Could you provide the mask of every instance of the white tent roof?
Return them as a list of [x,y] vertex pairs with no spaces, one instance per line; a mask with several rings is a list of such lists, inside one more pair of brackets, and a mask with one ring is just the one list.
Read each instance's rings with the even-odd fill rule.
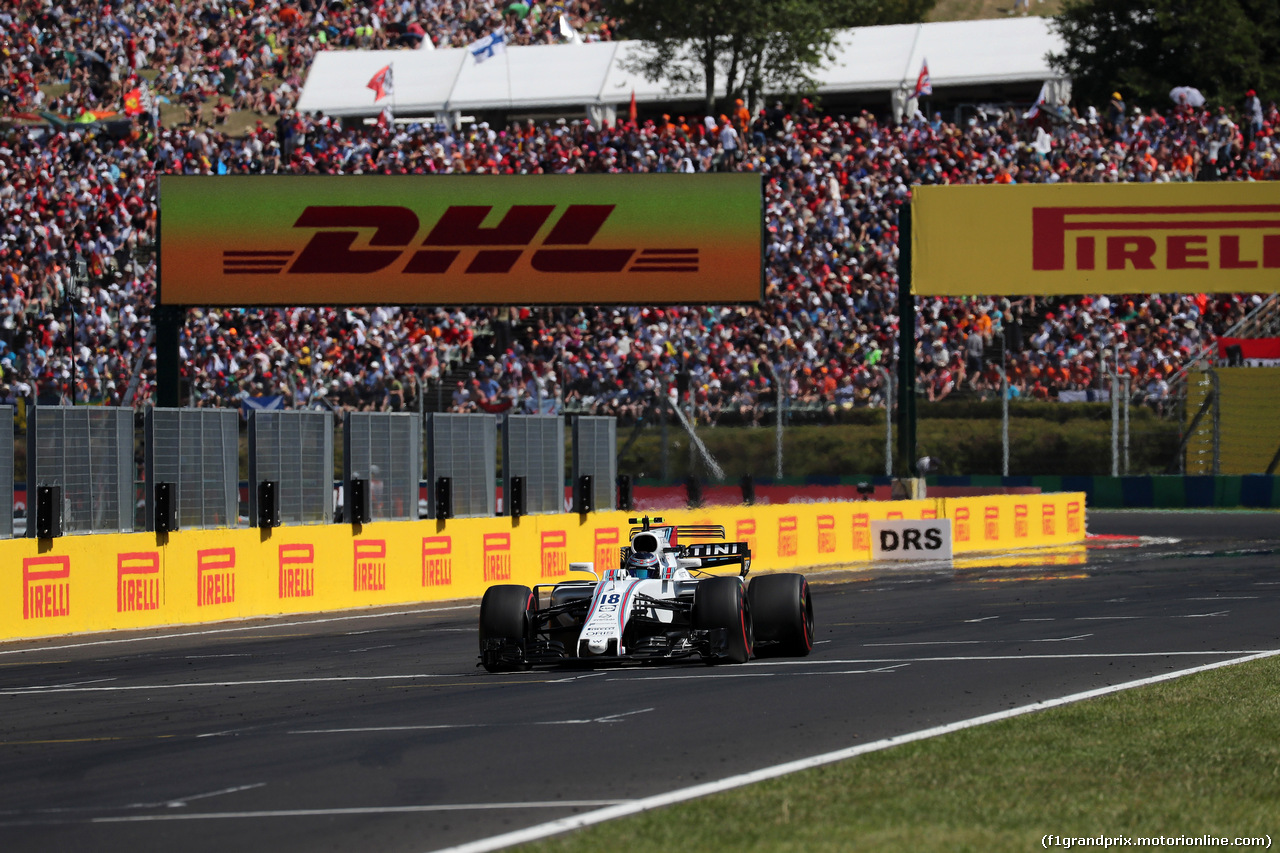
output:
[[[446,111],[547,109],[627,105],[634,90],[637,102],[650,103],[698,96],[702,93],[675,92],[664,82],[652,82],[626,66],[644,43],[623,41],[574,45],[514,46],[480,64],[465,50],[326,51],[316,54],[298,103],[298,110],[342,116],[374,116],[387,105],[401,115],[422,115]],[[837,35],[834,61],[818,71],[818,91],[823,93],[888,92],[912,88],[923,63],[927,60],[933,87],[1040,82],[1057,77],[1045,56],[1064,47],[1046,18],[1029,17],[987,20],[887,26],[851,29]],[[376,103],[368,81],[385,66],[391,65],[395,93]]]

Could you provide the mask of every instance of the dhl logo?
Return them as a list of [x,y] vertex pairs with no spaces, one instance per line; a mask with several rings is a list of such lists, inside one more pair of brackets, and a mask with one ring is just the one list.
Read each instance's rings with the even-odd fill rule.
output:
[[313,544],[286,544],[278,547],[278,597],[281,599],[314,597],[315,587],[315,549]]
[[[556,205],[512,205],[492,227],[483,226],[494,208],[486,205],[456,205],[448,207],[419,243],[421,224],[416,212],[402,206],[312,206],[305,208],[292,227],[314,232],[302,250],[223,251],[223,273],[229,275],[365,275],[393,269],[403,275],[442,275],[457,271],[459,256],[467,255],[463,274],[506,274],[520,260],[552,215]],[[609,204],[568,204],[540,244],[531,252],[530,265],[537,272],[559,275],[577,273],[699,273],[697,248],[587,248],[617,206]],[[372,230],[365,248],[353,248],[362,233]]]
[[817,528],[817,549],[819,553],[834,553],[836,549],[836,521],[834,516],[828,515],[821,515],[816,518]]
[[956,507],[954,515],[954,542],[966,542],[970,541],[970,510],[966,507]]
[[1025,538],[1029,536],[1029,507],[1025,504],[1017,504],[1014,508],[1014,534],[1015,538]]
[[236,556],[234,547],[197,550],[197,606],[202,607],[223,604],[235,603],[235,575]]
[[70,616],[69,594],[70,590],[70,558],[66,556],[27,557],[23,561],[23,620]]
[[131,552],[117,554],[117,613],[157,610],[160,608],[162,594],[159,552]]
[[998,541],[1000,537],[999,532],[1000,511],[998,506],[986,506],[984,509],[984,538],[988,541]]
[[798,518],[794,516],[779,517],[778,524],[778,533],[777,556],[782,557],[795,557],[798,553]]
[[382,591],[386,589],[386,564],[387,546],[384,539],[353,540],[353,591]]
[[567,535],[565,531],[543,531],[540,535],[541,577],[546,578],[562,577],[566,575],[568,570]]
[[507,533],[492,533],[483,535],[482,544],[483,566],[483,577],[486,582],[511,580],[511,535]]
[[869,551],[871,547],[870,532],[870,522],[869,513],[855,513],[852,518],[853,549],[863,551]]
[[1175,270],[1225,270],[1280,269],[1280,205],[1203,205],[1191,206],[1079,207],[1037,207],[1032,209],[1033,270],[1040,271],[1060,271],[1068,269],[1068,255],[1076,271]]
[[452,581],[451,536],[434,536],[422,538],[422,587],[451,586]]
[[620,530],[616,527],[595,529],[593,539],[594,562],[597,571],[608,571],[620,568]]
[[1054,504],[1050,503],[1046,503],[1042,505],[1042,535],[1047,536],[1056,536],[1056,508]]
[[1082,531],[1082,509],[1079,501],[1072,501],[1067,504],[1066,519],[1067,530],[1068,534],[1080,534]]

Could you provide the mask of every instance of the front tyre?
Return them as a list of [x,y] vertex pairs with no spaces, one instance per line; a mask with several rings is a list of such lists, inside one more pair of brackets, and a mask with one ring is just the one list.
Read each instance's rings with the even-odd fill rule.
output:
[[751,581],[747,594],[748,606],[753,618],[757,641],[772,643],[772,652],[787,656],[807,656],[813,648],[813,613],[808,583],[802,574],[791,573],[779,573],[756,577]]
[[724,653],[728,660],[737,663],[744,663],[750,658],[754,644],[752,616],[747,600],[743,583],[737,577],[716,577],[700,581],[696,588],[692,611],[693,629],[698,630],[709,630],[724,629],[726,637]]
[[527,668],[524,652],[531,637],[532,613],[535,607],[532,590],[527,586],[512,584],[489,586],[482,599],[479,620],[479,642],[482,664],[488,672]]

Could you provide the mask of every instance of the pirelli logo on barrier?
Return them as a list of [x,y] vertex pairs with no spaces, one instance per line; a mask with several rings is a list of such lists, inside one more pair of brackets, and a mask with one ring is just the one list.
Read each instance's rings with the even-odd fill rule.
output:
[[421,547],[422,555],[422,573],[421,584],[423,588],[452,586],[452,539],[450,535],[422,537]]
[[540,536],[540,565],[542,578],[557,578],[566,576],[568,571],[567,535],[562,529],[555,531],[541,531]]
[[23,591],[23,620],[65,617],[70,616],[71,569],[69,556],[45,556],[25,558],[22,565]]
[[315,596],[315,547],[311,544],[288,544],[278,546],[278,598],[283,599],[310,598]]
[[1072,501],[1067,503],[1066,516],[1066,521],[1067,533],[1071,535],[1078,535],[1082,533],[1083,529],[1083,515],[1081,502],[1077,501]]
[[984,506],[984,537],[986,541],[998,541],[1000,537],[1000,510],[998,506]]
[[1015,538],[1026,538],[1030,535],[1029,530],[1029,508],[1027,504],[1016,504],[1014,508],[1014,534]]
[[1241,270],[1280,269],[1280,204],[1270,205],[1229,205],[1118,207],[1040,207],[1033,209],[1033,269],[1039,271],[1062,271],[1071,268],[1078,271],[1173,270]]
[[817,530],[817,549],[819,553],[826,554],[834,553],[836,549],[836,518],[831,515],[819,515],[816,520]]
[[762,295],[763,186],[759,175],[726,173],[699,175],[456,176],[445,179],[429,176],[228,176],[210,180],[200,176],[165,176],[160,180],[162,303],[176,305],[330,305],[357,302],[391,304],[453,303],[464,292],[470,304],[523,304],[535,292],[541,301],[555,303],[632,303],[639,289],[655,304],[758,302]]
[[852,520],[852,534],[854,550],[863,551],[870,550],[872,546],[870,532],[870,521],[869,512],[853,513]]
[[794,516],[785,516],[778,519],[777,557],[793,557],[797,555],[799,550],[798,534],[799,530],[798,518]]
[[197,607],[202,607],[235,603],[236,571],[236,553],[234,547],[222,548],[197,550]]
[[734,528],[734,540],[745,543],[752,554],[758,554],[757,531],[756,522],[754,518],[740,518],[735,521]]
[[620,531],[618,527],[596,528],[593,535],[593,544],[594,564],[597,572],[609,571],[620,568]]
[[353,541],[353,592],[369,591],[386,591],[387,544],[385,539],[359,539]]
[[507,581],[511,579],[511,533],[490,533],[483,534],[482,543],[483,569],[483,578],[486,583],[497,581]]
[[1059,294],[1161,292],[1271,292],[1280,264],[1280,198],[1264,181],[1170,184],[1100,184],[922,187],[913,196],[913,290],[919,294]]
[[954,510],[953,539],[957,543],[970,541],[970,511],[968,507],[958,507]]
[[1051,537],[1056,536],[1056,507],[1052,502],[1047,502],[1042,505],[1041,516],[1041,532],[1043,536]]
[[159,552],[130,552],[117,554],[116,612],[120,613],[159,610],[162,600],[161,570]]

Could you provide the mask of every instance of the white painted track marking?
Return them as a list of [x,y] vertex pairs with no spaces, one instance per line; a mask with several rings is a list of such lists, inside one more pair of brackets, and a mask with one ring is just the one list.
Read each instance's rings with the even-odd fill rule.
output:
[[370,733],[488,728],[504,728],[533,725],[545,726],[604,724],[623,721],[623,718],[654,711],[656,708],[646,708],[589,719],[577,719],[504,723],[432,724],[401,726],[365,727],[299,730],[289,731],[290,735]]
[[1127,690],[1176,679],[1184,676],[1280,655],[1279,649],[1258,653],[1052,699],[861,745],[826,753],[648,797],[623,802],[584,814],[574,815],[531,827],[435,851],[435,853],[487,853],[506,847],[538,840],[611,820],[741,787],[907,743],[928,739],[958,731]]
[[[457,674],[406,674],[374,676],[322,677],[140,685],[80,686],[92,682],[0,689],[0,696],[40,696],[59,693],[79,693],[239,687],[357,682],[436,680],[450,678],[473,679],[479,685],[484,681],[473,672]],[[940,662],[1014,661],[1076,659],[1111,659],[1159,657],[1245,655],[1262,654],[1256,650],[1194,650],[1145,652],[979,655],[957,655],[899,658],[866,658],[837,660],[799,659],[753,661],[735,668],[739,670],[768,667],[790,667]],[[610,676],[607,680],[664,680],[763,677],[786,673],[724,672],[650,676],[661,667],[645,667],[631,670],[602,670],[562,679],[542,680],[547,684],[558,684],[591,677]],[[865,644],[871,646],[908,645],[935,645],[931,644]],[[533,676],[547,673],[529,672],[506,674]]]
[[616,800],[583,800],[545,801],[521,803],[475,803],[372,807],[342,807],[326,809],[302,809],[174,814],[138,815],[94,818],[91,823],[131,823],[198,820],[293,817],[328,817],[344,815],[363,815],[469,811],[566,808],[593,808],[627,803],[632,801]]
[[[0,648],[0,655],[7,655],[31,653],[42,653],[61,650],[206,636],[260,630],[269,630],[307,625],[329,624],[344,621],[410,615],[425,615],[460,610],[473,610],[479,608],[479,602],[472,604],[367,613],[346,614],[307,620],[293,620],[287,615],[278,618],[289,621],[256,622],[251,625],[241,625],[196,631],[150,634],[144,636],[113,638],[50,646],[42,646],[11,649]],[[41,638],[14,640],[14,642],[38,642]],[[257,620],[266,617],[251,617]],[[374,633],[370,632],[351,632],[356,633]],[[433,630],[425,627],[421,630]]]
[[1188,601],[1218,601],[1241,600],[1257,600],[1261,596],[1210,596],[1206,597],[1193,597],[1184,599]]
[[171,684],[133,685],[120,685],[93,687],[43,687],[37,686],[4,690],[0,690],[0,696],[39,695],[58,693],[138,691],[227,687],[355,682],[388,681],[474,677],[474,674],[404,674],[401,675],[322,677],[283,679],[270,679],[212,682],[186,682]]

